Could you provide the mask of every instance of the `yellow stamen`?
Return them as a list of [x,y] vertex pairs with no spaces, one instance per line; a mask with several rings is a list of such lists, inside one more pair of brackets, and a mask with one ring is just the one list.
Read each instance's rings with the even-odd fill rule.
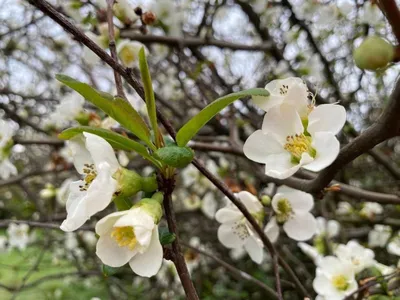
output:
[[111,237],[115,239],[117,243],[120,247],[127,247],[131,250],[133,250],[137,244],[137,240],[132,226],[125,226],[123,227],[114,227],[114,228],[111,233]]
[[311,157],[315,157],[316,155],[316,151],[311,145],[311,137],[307,136],[304,134],[297,134],[293,136],[288,136],[286,139],[287,143],[284,145],[284,149],[289,152],[292,156],[292,158],[293,162],[298,163],[300,162],[302,154],[304,153],[308,153]]
[[337,275],[332,278],[332,283],[335,288],[339,290],[344,291],[348,289],[349,285],[347,281],[347,278],[343,275]]
[[283,223],[287,221],[293,212],[292,206],[291,205],[288,199],[284,198],[283,198],[279,200],[277,204],[277,222],[279,223]]

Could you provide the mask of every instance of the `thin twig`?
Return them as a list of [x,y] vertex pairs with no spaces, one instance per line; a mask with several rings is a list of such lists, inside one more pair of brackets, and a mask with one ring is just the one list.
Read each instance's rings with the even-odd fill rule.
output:
[[[113,16],[113,10],[114,0],[107,0],[107,20],[108,24],[109,42],[109,47],[111,55],[112,58],[117,62],[118,62],[118,58],[116,50],[115,35],[114,31]],[[126,97],[123,90],[122,80],[120,74],[116,71],[114,69],[114,75],[117,92],[117,95],[125,99]]]

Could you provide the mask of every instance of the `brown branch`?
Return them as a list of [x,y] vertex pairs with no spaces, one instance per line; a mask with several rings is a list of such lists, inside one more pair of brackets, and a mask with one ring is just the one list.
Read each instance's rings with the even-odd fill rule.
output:
[[[109,43],[109,47],[112,59],[113,58],[117,63],[118,61],[118,57],[116,51],[115,35],[114,31],[113,16],[113,10],[114,0],[107,0],[107,21],[108,25]],[[122,80],[120,74],[116,71],[114,69],[114,77],[117,91],[117,95],[125,99],[126,98],[123,89]]]
[[251,45],[241,44],[209,38],[183,37],[185,38],[166,36],[150,35],[146,35],[138,34],[137,31],[131,30],[122,30],[120,35],[121,37],[141,42],[145,44],[151,44],[155,43],[160,44],[164,44],[173,47],[180,48],[184,47],[191,48],[212,46],[224,49],[251,51],[269,51],[271,48],[271,43],[267,42],[262,44],[256,45]]
[[382,11],[383,12],[392,28],[393,32],[397,40],[399,44],[400,42],[400,12],[397,5],[395,0],[379,0],[379,5]]
[[192,281],[190,277],[190,274],[185,261],[180,244],[176,220],[172,202],[172,193],[175,186],[174,178],[165,178],[163,175],[159,180],[159,187],[164,193],[164,199],[163,203],[164,205],[165,215],[167,220],[169,231],[175,235],[175,239],[172,243],[172,247],[173,261],[175,265],[183,287],[185,291],[187,299],[192,300],[198,300],[199,298],[196,291]]

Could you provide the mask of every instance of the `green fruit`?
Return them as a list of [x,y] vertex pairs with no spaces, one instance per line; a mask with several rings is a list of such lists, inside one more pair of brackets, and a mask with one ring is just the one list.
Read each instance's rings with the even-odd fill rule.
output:
[[395,53],[394,48],[391,44],[384,39],[377,36],[372,36],[366,38],[358,48],[354,51],[353,55],[356,65],[361,69],[372,70],[376,70],[384,67],[392,61]]

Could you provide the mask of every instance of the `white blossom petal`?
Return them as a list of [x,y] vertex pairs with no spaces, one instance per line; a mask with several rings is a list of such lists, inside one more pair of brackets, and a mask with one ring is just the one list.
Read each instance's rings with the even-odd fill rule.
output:
[[312,110],[308,117],[308,121],[307,131],[313,136],[317,132],[330,132],[335,135],[342,129],[346,121],[346,111],[344,107],[339,105],[333,104],[323,104],[318,106]]
[[244,245],[245,250],[246,250],[250,257],[255,263],[260,264],[262,264],[261,263],[263,259],[263,246],[257,241],[255,237],[249,237]]
[[161,267],[163,259],[163,250],[160,241],[159,242],[158,226],[155,226],[153,230],[150,244],[144,253],[139,253],[134,256],[129,262],[129,264],[133,272],[134,272],[140,276],[146,277],[150,277],[154,275],[158,272]]
[[99,236],[106,234],[114,225],[117,220],[122,216],[128,213],[130,211],[119,211],[110,214],[104,217],[96,223],[95,230],[96,234],[101,235]]
[[239,210],[234,208],[235,207],[226,207],[219,209],[215,215],[216,220],[221,223],[229,223],[234,222],[240,219],[243,215]]
[[132,250],[128,247],[120,247],[115,240],[111,236],[111,229],[110,231],[102,234],[99,239],[96,246],[96,254],[104,264],[113,267],[118,267],[122,266],[128,262],[134,256],[137,251],[137,249]]
[[237,194],[237,195],[246,208],[250,213],[256,213],[263,209],[263,207],[261,203],[256,196],[246,191],[242,191],[238,193]]
[[233,228],[232,227],[236,225],[233,223],[229,223],[231,224],[223,224],[219,227],[218,232],[218,238],[221,243],[226,247],[229,248],[236,248],[240,246],[243,246],[245,242],[245,239],[241,238],[236,234],[233,232]]
[[73,162],[76,169],[80,174],[84,174],[83,169],[85,168],[85,164],[92,164],[93,160],[88,150],[86,149],[85,144],[85,137],[81,134],[79,134],[67,141],[67,145],[71,153],[73,158]]
[[272,243],[276,242],[279,236],[280,231],[275,217],[272,217],[266,226],[264,230],[264,232],[269,239]]
[[86,147],[90,154],[96,166],[96,169],[98,169],[100,164],[105,162],[109,164],[111,174],[113,175],[119,168],[119,164],[114,151],[110,144],[102,138],[96,135],[85,132],[84,131],[84,135],[86,139]]
[[256,162],[263,163],[267,161],[269,155],[274,154],[278,154],[284,151],[282,144],[280,144],[272,134],[268,134],[264,133],[260,130],[257,130],[249,136],[245,143],[243,147],[243,151],[247,158]]
[[296,213],[294,216],[284,223],[283,228],[287,235],[291,238],[297,241],[305,241],[311,238],[315,234],[316,230],[316,221],[314,217],[311,213],[306,213],[302,214]]
[[286,142],[286,137],[294,135],[303,133],[304,129],[302,122],[299,115],[296,111],[294,107],[285,104],[278,107],[273,108],[265,115],[264,120],[262,126],[262,131],[265,133],[272,133],[283,146]]
[[338,155],[340,150],[340,144],[336,137],[332,133],[326,132],[316,132],[313,137],[312,145],[316,151],[316,156],[313,161],[302,166],[306,169],[315,172],[317,172],[331,165]]

